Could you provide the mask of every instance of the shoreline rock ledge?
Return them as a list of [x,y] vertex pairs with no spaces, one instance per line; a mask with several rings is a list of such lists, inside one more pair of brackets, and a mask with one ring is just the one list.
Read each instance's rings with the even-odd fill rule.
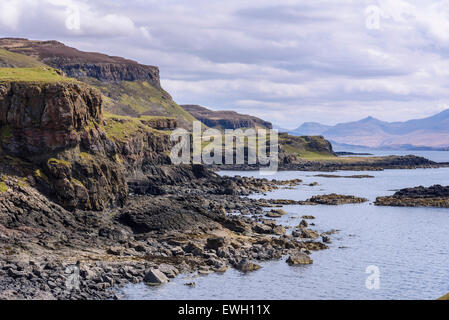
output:
[[434,185],[426,188],[422,186],[402,189],[398,191],[391,196],[377,197],[374,204],[378,206],[387,206],[410,207],[426,207],[449,208],[449,186]]

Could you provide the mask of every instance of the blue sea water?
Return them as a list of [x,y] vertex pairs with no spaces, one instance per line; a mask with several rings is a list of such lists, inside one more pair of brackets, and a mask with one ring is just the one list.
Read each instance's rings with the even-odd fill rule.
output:
[[[419,185],[428,186],[435,184],[447,185],[449,181],[449,168],[438,169],[390,170],[375,172],[344,171],[336,173],[341,175],[370,174],[375,178],[360,179],[315,177],[320,172],[283,171],[270,178],[281,180],[299,178],[303,180],[302,184],[292,189],[283,189],[255,196],[278,199],[304,200],[314,195],[334,193],[360,196],[370,199],[368,203],[336,206],[283,206],[289,214],[279,219],[279,223],[294,226],[298,224],[302,215],[315,215],[315,229],[321,232],[336,229],[341,230],[332,237],[330,249],[312,253],[314,264],[303,266],[290,266],[283,260],[262,263],[262,269],[246,275],[232,269],[223,274],[202,276],[183,275],[166,285],[154,288],[141,284],[128,286],[124,290],[127,299],[434,299],[449,292],[449,209],[378,207],[371,204],[377,196],[390,195],[397,189]],[[367,289],[366,282],[368,275],[365,270],[370,266],[376,266],[379,271],[379,289]],[[222,175],[258,176],[258,172],[221,172]],[[184,286],[185,282],[196,281],[196,288]],[[316,187],[307,186],[312,182],[319,182]]]

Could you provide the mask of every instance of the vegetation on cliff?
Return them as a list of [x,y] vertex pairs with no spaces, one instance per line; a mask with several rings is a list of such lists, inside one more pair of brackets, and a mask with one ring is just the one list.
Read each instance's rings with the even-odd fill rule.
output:
[[193,105],[182,105],[181,107],[191,113],[195,118],[199,120],[205,125],[209,127],[222,130],[227,129],[250,128],[272,129],[272,124],[269,122],[253,116],[241,114],[233,111],[214,111],[201,106]]
[[136,81],[105,82],[92,78],[85,78],[83,81],[99,89],[104,94],[105,98],[104,109],[108,112],[114,114],[134,117],[147,116],[162,116],[175,118],[181,127],[192,128],[192,122],[196,120],[193,116],[178,105],[166,91],[153,85],[147,81],[136,80]]
[[16,53],[0,48],[0,68],[34,68],[41,67],[46,66],[34,58],[21,54]]
[[[158,67],[140,64],[135,61],[118,57],[109,56],[99,53],[85,52],[66,46],[58,41],[34,41],[25,39],[9,38],[2,38],[0,42],[0,48],[18,56],[27,56],[38,63],[43,64],[62,71],[68,76],[89,84],[99,89],[105,97],[104,107],[106,111],[116,114],[137,117],[144,115],[175,117],[178,121],[179,125],[186,128],[191,128],[194,117],[174,102],[171,96],[161,88]],[[11,63],[6,66],[17,66]]]
[[36,82],[67,82],[71,81],[72,82],[76,80],[62,76],[60,72],[52,68],[48,67],[37,67],[35,68],[0,68],[0,81],[13,81]]

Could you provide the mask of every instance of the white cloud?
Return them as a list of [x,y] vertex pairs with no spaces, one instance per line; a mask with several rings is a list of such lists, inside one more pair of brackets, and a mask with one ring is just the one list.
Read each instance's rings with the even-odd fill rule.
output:
[[[353,120],[370,115],[386,119],[398,120],[428,115],[448,105],[449,95],[449,2],[445,0],[351,0],[343,1],[321,0],[279,0],[221,1],[199,0],[186,1],[126,0],[109,1],[55,0],[1,0],[0,5],[0,33],[5,36],[20,36],[38,39],[56,39],[81,49],[119,55],[160,67],[163,85],[179,103],[197,103],[213,108],[235,109],[267,118],[285,126],[296,127],[303,119],[333,123],[343,120]],[[384,13],[380,18],[380,30],[368,30],[365,26],[365,7],[378,4]],[[80,29],[66,29],[67,8],[78,7],[80,14]]]
[[3,0],[0,4],[0,26],[14,30],[16,30],[19,24],[20,10],[21,4],[22,2],[18,0]]

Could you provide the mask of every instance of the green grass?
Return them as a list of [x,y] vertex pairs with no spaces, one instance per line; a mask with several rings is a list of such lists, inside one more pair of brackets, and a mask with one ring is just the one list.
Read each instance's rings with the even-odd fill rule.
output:
[[284,151],[288,153],[297,155],[301,158],[308,160],[334,160],[338,159],[335,155],[329,152],[329,147],[328,143],[324,138],[317,136],[309,136],[305,137],[299,136],[293,136],[285,134],[279,134],[279,143]]
[[123,81],[116,83],[111,83],[103,82],[91,78],[81,80],[99,89],[105,97],[104,107],[106,111],[114,114],[131,116],[136,118],[142,116],[170,117],[175,118],[183,124],[189,127],[192,127],[192,122],[196,120],[193,116],[173,101],[170,95],[162,89],[155,87],[146,81]]
[[105,116],[106,121],[107,120],[104,127],[107,135],[109,138],[118,140],[123,141],[130,137],[134,134],[139,131],[150,131],[149,127],[142,124],[138,118],[135,118],[123,116],[119,118],[109,115]]
[[0,194],[5,192],[8,191],[9,188],[8,187],[4,182],[0,182]]
[[62,82],[77,81],[70,78],[62,77],[55,69],[48,67],[38,67],[36,68],[0,68],[0,81],[12,81],[35,82]]
[[71,164],[67,161],[54,158],[49,158],[51,159],[48,159],[47,163],[50,165],[57,165],[59,164],[70,168],[71,166]]
[[150,127],[143,122],[145,121],[163,118],[167,118],[168,117],[150,116],[143,116],[136,118],[137,117],[123,116],[117,115],[106,112],[104,115],[105,123],[104,128],[108,137],[114,139],[121,141],[124,141],[131,137],[138,132],[150,132],[156,135],[163,135],[170,134],[170,131],[164,131],[155,129]]
[[11,66],[17,68],[28,68],[43,67],[44,65],[40,62],[33,58],[28,56],[16,53],[14,53],[4,49],[0,49],[0,65],[5,65]]
[[46,181],[44,182],[49,183],[49,180],[47,176],[43,173],[41,169],[36,169],[34,172],[34,176],[40,179]]

